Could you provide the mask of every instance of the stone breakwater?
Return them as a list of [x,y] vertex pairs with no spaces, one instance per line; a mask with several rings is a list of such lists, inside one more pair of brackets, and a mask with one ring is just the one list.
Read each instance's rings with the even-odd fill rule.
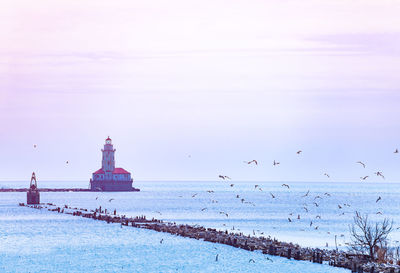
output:
[[358,273],[376,273],[380,272],[385,273],[400,273],[400,267],[398,266],[373,263],[369,261],[368,256],[352,254],[342,251],[313,248],[303,248],[296,244],[283,242],[267,237],[258,237],[225,231],[218,230],[211,228],[166,222],[153,218],[148,220],[145,216],[127,217],[123,215],[118,215],[116,211],[108,211],[100,207],[94,210],[90,210],[83,208],[73,208],[67,205],[60,207],[50,203],[37,205],[27,205],[21,203],[18,205],[36,209],[44,209],[51,211],[102,221],[109,223],[117,223],[121,225],[153,230],[159,232],[164,232],[174,235],[228,245],[250,251],[260,251],[264,254],[283,257],[296,260],[303,260],[318,263],[327,263],[332,266],[346,268]]

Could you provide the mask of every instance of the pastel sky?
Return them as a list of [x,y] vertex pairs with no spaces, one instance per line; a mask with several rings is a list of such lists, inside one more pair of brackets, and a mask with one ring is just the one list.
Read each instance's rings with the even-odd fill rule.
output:
[[[0,180],[28,180],[32,171],[36,171],[39,180],[88,180],[101,163],[101,148],[108,134],[115,144],[117,165],[131,171],[135,180],[216,180],[219,174],[228,175],[236,180],[291,181],[326,181],[325,172],[330,173],[332,181],[360,181],[360,176],[369,175],[371,181],[384,181],[372,174],[382,170],[387,180],[400,182],[400,154],[393,153],[400,143],[400,2],[386,0],[324,1],[316,0],[238,1],[234,0],[170,1],[40,0],[5,0],[0,11],[0,115],[2,151],[0,169]],[[242,161],[257,159],[260,166],[248,166]],[[367,164],[366,170],[354,162],[360,160]],[[273,160],[281,161],[281,166],[272,167]],[[304,150],[299,157],[296,150]]]

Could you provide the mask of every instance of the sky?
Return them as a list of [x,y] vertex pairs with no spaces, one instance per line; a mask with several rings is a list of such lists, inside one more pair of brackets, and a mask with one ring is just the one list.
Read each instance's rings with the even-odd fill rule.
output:
[[[38,180],[84,181],[101,166],[101,149],[107,136],[112,137],[116,150],[116,165],[131,171],[135,180],[217,180],[220,174],[242,181],[360,181],[361,176],[369,175],[368,182],[382,182],[373,172],[382,171],[386,182],[400,182],[400,154],[393,153],[400,145],[400,2],[387,0],[321,1],[312,0],[258,1],[215,0],[189,1],[140,1],[70,0],[50,1],[4,0],[0,13],[0,114],[2,153],[0,164],[0,180],[29,180],[32,171],[36,171]],[[254,159],[258,160],[258,166],[243,163]],[[271,166],[274,160],[281,162],[279,166]],[[357,160],[367,163],[364,170]]]

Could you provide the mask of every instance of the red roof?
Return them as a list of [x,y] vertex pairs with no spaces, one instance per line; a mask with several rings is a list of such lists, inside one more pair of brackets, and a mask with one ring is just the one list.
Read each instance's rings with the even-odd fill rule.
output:
[[98,170],[92,174],[105,174],[105,172],[101,169]]
[[115,168],[113,172],[113,174],[130,174],[129,172],[122,168]]

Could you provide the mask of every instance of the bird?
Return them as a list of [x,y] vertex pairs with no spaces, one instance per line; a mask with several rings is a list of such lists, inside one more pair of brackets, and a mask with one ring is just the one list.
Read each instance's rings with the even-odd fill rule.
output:
[[382,212],[379,211],[375,214],[379,215],[377,214],[382,215]]
[[220,178],[224,180],[226,179],[231,180],[231,178],[227,176],[223,175],[219,175],[219,179]]
[[319,226],[315,226],[315,228],[313,229],[318,230]]
[[161,239],[160,242],[161,245],[163,243],[163,239]]
[[360,177],[361,180],[365,180],[370,176],[363,176],[365,177]]
[[363,167],[364,169],[366,167],[365,163],[361,162],[362,161],[358,161],[355,163],[361,164]]
[[301,220],[300,219],[300,214],[298,214],[297,219]]
[[115,198],[111,198],[110,200],[109,198],[109,202],[113,201],[114,199]]
[[252,258],[251,260],[250,258],[249,263],[251,262],[255,263],[255,262]]
[[330,177],[330,175],[326,173],[323,174],[328,177],[329,179]]
[[327,191],[326,193],[323,194],[327,196],[330,197],[331,197],[331,196]]
[[302,208],[308,213],[308,209],[305,207]]
[[295,153],[300,154],[302,153],[302,150],[300,150]]
[[379,196],[376,201],[376,203],[381,200],[381,197]]
[[207,190],[208,193],[214,193],[214,191],[212,190]]
[[273,262],[273,260],[267,257],[266,258],[265,256],[266,260]]
[[291,222],[292,222],[291,218],[288,218],[288,221]]
[[220,214],[224,214],[227,218],[228,217],[228,213],[222,212],[221,210]]
[[66,161],[66,164],[69,164],[69,161]]
[[384,180],[385,178],[382,173],[383,172],[377,171],[377,172],[373,174],[376,174],[377,176],[381,176]]
[[259,187],[259,185],[255,185],[254,188],[257,189],[255,188]]
[[35,144],[32,146],[35,148],[37,148],[37,145]]
[[290,186],[286,184],[282,184],[281,186],[284,187],[288,187],[286,188],[290,189]]
[[94,199],[97,200],[98,200],[98,196]]
[[274,198],[275,198],[275,195],[270,192],[271,197]]
[[245,163],[250,164],[255,163],[255,165],[258,165],[258,161],[256,160],[252,160],[250,161],[244,161]]
[[341,207],[338,203],[338,208],[341,209],[342,209],[342,205]]
[[310,192],[310,190],[308,190],[306,194],[301,197],[307,197]]
[[321,219],[321,217],[322,216],[318,215],[314,218],[319,219]]
[[204,211],[208,209],[209,208],[202,208],[201,211]]
[[312,226],[313,222],[311,220],[310,223],[310,228]]
[[321,199],[323,198],[318,195],[314,197],[314,200],[319,199],[317,198]]
[[263,191],[261,187],[259,187],[259,191]]
[[393,152],[397,154],[398,152],[399,154],[399,150],[397,149]]
[[273,167],[274,166],[280,165],[280,162],[276,162],[274,159],[273,163]]
[[192,199],[193,198],[198,194],[196,193],[192,195]]
[[240,198],[240,197],[237,193],[236,198]]
[[218,259],[219,254],[217,254],[215,260],[217,263]]
[[315,204],[316,207],[319,207],[319,204],[315,202],[312,203]]
[[230,187],[233,187],[234,185],[235,184],[230,184]]

